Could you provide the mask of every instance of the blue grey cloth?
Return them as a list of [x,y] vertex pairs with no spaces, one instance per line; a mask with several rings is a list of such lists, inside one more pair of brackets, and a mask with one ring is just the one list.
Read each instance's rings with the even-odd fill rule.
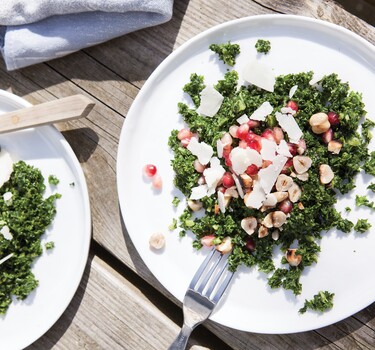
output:
[[7,69],[12,70],[60,57],[76,51],[86,47],[92,46],[133,31],[163,23],[172,18],[173,0],[0,0],[0,47]]

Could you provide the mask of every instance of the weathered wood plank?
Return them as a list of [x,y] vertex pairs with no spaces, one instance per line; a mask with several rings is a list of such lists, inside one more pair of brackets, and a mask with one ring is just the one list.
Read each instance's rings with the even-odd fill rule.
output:
[[[330,1],[317,1],[301,2],[296,0],[280,2],[240,0],[234,3],[225,1],[175,0],[173,20],[163,25],[137,32],[51,62],[9,73],[0,68],[0,87],[12,91],[33,103],[37,103],[77,93],[85,93],[96,101],[97,105],[87,119],[57,125],[73,148],[81,163],[88,181],[93,219],[93,233],[94,239],[149,283],[173,301],[178,303],[155,279],[140,259],[125,230],[121,225],[117,197],[115,172],[117,144],[124,117],[143,83],[166,56],[187,40],[204,30],[225,21],[246,16],[267,13],[290,13],[319,18],[343,25],[374,42],[374,28],[346,12]],[[99,349],[111,343],[114,349],[121,344],[123,323],[133,320],[115,315],[108,300],[103,297],[107,288],[115,295],[115,306],[122,310],[123,296],[134,297],[126,288],[132,288],[110,269],[93,259],[89,280],[84,281],[77,294],[81,296],[71,304],[70,309],[54,327],[51,333],[34,345],[34,349],[78,349],[82,348]],[[324,349],[371,348],[375,319],[375,303],[367,309],[340,323],[315,332],[286,335],[267,335],[246,333],[233,330],[208,322],[207,327],[220,337],[234,349]],[[152,349],[150,342],[153,334],[146,340],[129,328],[130,338],[135,340],[128,349],[139,348]],[[102,330],[95,318],[100,319],[103,312],[103,321],[113,324],[113,329]],[[148,326],[146,321],[135,324],[137,329],[144,330]],[[171,340],[178,327],[168,326]],[[151,316],[143,314],[138,310],[136,315],[147,320]],[[144,291],[138,290],[134,292],[135,301]],[[158,345],[166,347],[167,341],[163,338]],[[165,316],[165,311],[156,308],[155,312]],[[97,289],[92,283],[101,283]]]
[[298,0],[278,1],[268,0],[257,0],[256,2],[268,9],[282,13],[299,15],[311,17],[328,21],[329,22],[337,24],[354,32],[361,36],[373,44],[375,44],[375,28],[369,24],[348,12],[338,5],[334,1],[324,0],[325,1],[317,0],[302,1]]
[[[177,308],[164,302],[157,304],[150,300],[151,291],[144,291],[134,286],[134,281],[129,281],[122,275],[109,266],[97,256],[91,254],[86,268],[82,282],[77,292],[65,313],[47,333],[32,345],[27,348],[28,350],[63,349],[151,349],[159,350],[167,348],[174,338],[179,329],[179,325],[164,312],[163,308]],[[189,346],[193,349],[203,349],[208,347],[226,349],[226,345],[201,328],[193,333]]]

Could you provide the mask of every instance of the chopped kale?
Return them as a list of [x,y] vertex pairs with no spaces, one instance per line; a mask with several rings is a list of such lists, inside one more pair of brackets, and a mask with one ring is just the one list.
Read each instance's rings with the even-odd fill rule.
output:
[[59,179],[54,175],[50,175],[49,174],[48,179],[49,184],[54,185],[58,185],[59,183]]
[[259,39],[258,39],[255,45],[255,47],[258,53],[263,53],[267,54],[270,50],[271,48],[271,44],[269,40]]
[[299,313],[303,314],[304,313],[309,309],[316,311],[324,312],[333,307],[333,303],[334,293],[331,293],[327,291],[319,291],[318,294],[314,295],[312,300],[305,300],[304,306],[299,310]]
[[53,249],[55,246],[54,242],[52,241],[48,242],[45,243],[45,248],[48,250]]
[[360,207],[360,206],[364,206],[368,207],[372,209],[375,209],[375,203],[370,201],[369,200],[366,196],[362,196],[356,195],[355,201],[357,206]]
[[[41,255],[43,251],[40,239],[43,234],[52,221],[56,213],[55,200],[61,196],[57,193],[46,198],[43,197],[45,189],[44,179],[40,171],[22,161],[13,164],[13,172],[9,180],[0,189],[0,221],[5,222],[11,231],[13,238],[12,240],[6,240],[0,234],[0,258],[13,254],[12,258],[0,265],[0,314],[5,314],[12,301],[12,295],[18,299],[23,300],[38,286],[38,282],[31,270],[31,266],[36,257]],[[7,192],[12,192],[12,205],[7,205],[3,199],[3,194]]]
[[236,57],[240,52],[240,46],[237,44],[232,44],[229,42],[221,44],[212,44],[209,46],[210,50],[211,50],[219,55],[220,60],[221,60],[226,64],[230,66],[234,66],[236,61]]
[[[304,268],[317,263],[321,236],[333,227],[347,234],[354,229],[358,232],[365,232],[370,226],[366,219],[358,220],[356,225],[343,217],[335,208],[338,193],[346,194],[355,187],[355,177],[362,168],[370,174],[375,175],[375,151],[368,155],[368,146],[371,139],[370,129],[375,124],[366,118],[363,122],[360,134],[357,129],[366,113],[360,93],[351,91],[348,84],[341,81],[336,74],[326,75],[319,83],[321,88],[310,85],[313,72],[277,76],[273,92],[268,92],[258,88],[254,85],[238,86],[238,73],[234,70],[230,70],[213,86],[224,98],[219,110],[213,118],[200,115],[195,108],[183,103],[178,103],[178,111],[189,129],[198,135],[200,142],[204,142],[213,148],[214,156],[218,155],[218,141],[229,131],[231,126],[238,125],[237,119],[245,114],[249,117],[263,102],[269,102],[274,108],[273,112],[251,129],[250,134],[259,136],[268,129],[279,125],[275,114],[289,103],[289,91],[294,86],[299,86],[292,97],[299,110],[294,117],[303,133],[303,138],[306,144],[304,156],[308,156],[312,162],[306,182],[296,178],[292,180],[302,188],[300,199],[295,203],[291,203],[292,210],[280,232],[272,228],[266,228],[266,235],[261,235],[259,225],[251,236],[251,243],[241,224],[242,219],[253,216],[260,223],[267,214],[278,209],[265,207],[262,211],[245,206],[242,197],[230,197],[224,214],[220,209],[217,191],[200,199],[205,215],[196,217],[188,207],[178,219],[181,238],[188,230],[194,234],[193,248],[200,249],[202,245],[202,239],[208,235],[214,235],[213,244],[218,245],[229,236],[233,247],[229,255],[229,267],[233,272],[242,264],[250,267],[255,266],[261,271],[268,274],[268,284],[273,288],[283,288],[291,291],[298,296],[303,289],[299,279]],[[169,145],[175,154],[171,162],[175,175],[174,183],[188,199],[191,194],[192,188],[196,187],[202,174],[197,172],[194,167],[195,156],[181,144],[177,137],[178,130],[172,130],[169,140]],[[331,126],[333,139],[341,142],[342,148],[338,154],[331,153],[321,135],[313,132],[309,123],[312,115],[321,112],[328,114],[333,111],[339,118],[338,124]],[[276,268],[273,259],[273,251],[280,249],[284,252],[291,247],[294,242],[298,243],[296,254],[303,258],[298,266],[291,266],[284,257],[281,262],[286,267]],[[195,107],[199,107],[201,90],[205,87],[203,77],[193,73],[184,89],[193,99]],[[320,179],[319,168],[321,164],[329,164],[335,176],[329,184],[321,184]],[[233,46],[229,43],[222,45],[211,45],[211,49],[219,54],[222,60]],[[357,205],[365,205],[371,208],[375,205],[364,197],[358,196]],[[231,171],[230,162],[224,155],[220,161],[225,171]],[[324,298],[332,300],[333,295],[321,292],[315,301],[309,303],[317,303]],[[234,135],[231,147],[237,147],[246,140],[240,140]],[[292,163],[283,170],[289,174],[294,170]],[[288,134],[284,133],[285,140],[289,143]],[[375,184],[368,187],[375,192]],[[235,65],[234,57],[228,64]]]
[[373,192],[375,192],[375,183],[372,183],[366,188],[372,191]]
[[177,207],[181,200],[177,197],[174,197],[172,203],[174,207]]
[[368,219],[358,219],[357,223],[355,224],[354,229],[355,231],[360,233],[364,233],[370,229],[372,225],[368,222]]

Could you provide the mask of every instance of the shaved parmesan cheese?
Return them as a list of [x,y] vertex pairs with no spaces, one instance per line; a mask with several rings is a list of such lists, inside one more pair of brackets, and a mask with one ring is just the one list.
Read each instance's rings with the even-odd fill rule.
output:
[[237,122],[240,124],[244,124],[248,122],[249,121],[249,117],[245,114],[243,115],[237,119]]
[[199,161],[202,165],[206,165],[210,160],[214,152],[212,147],[204,142],[199,142],[194,136],[190,141],[187,147],[187,148],[193,155],[197,156],[197,157]]
[[314,85],[320,81],[324,76],[324,74],[322,73],[318,73],[318,74],[315,72],[312,78],[309,82],[310,85]]
[[1,228],[0,232],[6,240],[10,240],[9,241],[13,239],[13,235],[12,235],[8,226],[6,225]]
[[261,151],[261,153],[260,153],[263,160],[268,160],[272,161],[276,156],[276,153],[277,145],[275,141],[269,140],[265,138],[262,138],[261,141],[262,146]]
[[282,155],[277,155],[274,160],[272,164],[271,164],[266,168],[261,169],[258,174],[258,177],[261,185],[265,193],[266,194],[270,193],[276,181],[278,176],[282,170],[288,158]]
[[245,195],[245,197],[244,202],[246,206],[250,208],[259,209],[262,205],[266,198],[266,195],[262,187],[259,182],[260,181],[256,181],[254,184],[253,190],[249,193]]
[[238,178],[235,174],[232,174],[234,180],[238,193],[238,195],[242,198],[244,198],[244,193],[240,182]]
[[13,163],[12,159],[10,155],[7,151],[3,150],[1,150],[0,155],[0,167],[1,171],[0,172],[0,188],[4,183],[8,181],[13,171]]
[[237,174],[241,174],[245,172],[245,171],[249,165],[254,164],[259,167],[262,163],[262,158],[260,154],[256,151],[248,147],[246,148],[234,147],[230,154],[230,159],[232,163],[232,167],[233,171]]
[[220,191],[217,192],[218,196],[218,202],[219,208],[222,213],[225,213],[226,208],[225,203],[225,198],[224,194]]
[[203,173],[204,176],[208,187],[207,195],[209,196],[213,194],[215,192],[217,184],[219,183],[223,176],[225,172],[225,170],[221,165],[219,159],[216,157],[212,157],[210,163],[210,167],[205,169]]
[[224,98],[214,87],[210,86],[206,86],[202,91],[200,97],[201,97],[201,101],[200,105],[197,109],[197,113],[204,115],[208,117],[213,117],[219,110],[221,106],[222,102]]
[[9,259],[14,255],[14,253],[10,253],[10,254],[6,256],[0,260],[0,265]]
[[291,89],[290,88],[289,95],[290,100],[294,95],[297,89],[298,89],[298,85],[294,85]]
[[272,69],[266,65],[258,61],[254,60],[248,63],[245,67],[243,74],[243,78],[248,82],[258,87],[270,92],[274,92],[274,85],[276,80],[274,75]]
[[261,106],[256,109],[249,118],[253,120],[264,121],[267,116],[272,113],[273,109],[272,105],[268,102],[264,102]]
[[295,119],[292,115],[288,114],[282,114],[276,111],[275,115],[278,122],[282,129],[287,133],[290,140],[290,142],[298,144],[299,141],[303,134]]
[[278,154],[288,157],[292,157],[292,155],[289,150],[289,147],[286,141],[284,139],[280,141],[279,145],[278,145],[276,150]]
[[289,114],[293,115],[296,114],[296,111],[294,110],[290,107],[282,107],[281,109],[281,113],[284,114]]
[[191,191],[190,199],[195,200],[201,199],[207,195],[208,187],[205,183],[204,185],[202,185],[192,188],[192,193]]
[[223,155],[224,145],[221,140],[217,140],[217,154],[219,158],[222,158]]
[[8,191],[9,192],[5,192],[3,195],[3,198],[6,205],[11,205],[13,201],[12,198],[13,197],[12,193]]

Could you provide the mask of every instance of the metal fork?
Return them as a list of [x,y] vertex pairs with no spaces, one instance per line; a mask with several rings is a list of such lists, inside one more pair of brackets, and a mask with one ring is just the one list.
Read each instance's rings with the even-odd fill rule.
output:
[[190,335],[194,328],[206,320],[210,315],[219,301],[233,277],[233,273],[227,269],[228,260],[219,252],[214,248],[205,259],[197,271],[192,280],[185,295],[183,303],[183,309],[184,321],[182,329],[168,350],[182,350],[186,348],[187,342]]

